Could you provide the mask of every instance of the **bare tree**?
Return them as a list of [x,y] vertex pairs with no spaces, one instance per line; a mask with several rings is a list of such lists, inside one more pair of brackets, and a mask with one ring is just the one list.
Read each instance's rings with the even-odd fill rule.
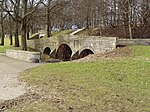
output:
[[0,17],[1,31],[1,45],[4,45],[4,39],[5,35],[4,28],[4,21],[5,17],[6,17],[4,13],[3,8],[5,6],[5,2],[6,1],[2,0],[0,2]]
[[61,8],[65,7],[65,5],[66,1],[64,0],[47,0],[43,2],[44,7],[45,5],[46,11],[46,19],[47,33],[47,37],[50,37],[51,35],[51,31],[53,26],[52,23],[53,25],[53,20],[54,18],[53,17],[58,14],[59,14],[59,11],[64,10]]

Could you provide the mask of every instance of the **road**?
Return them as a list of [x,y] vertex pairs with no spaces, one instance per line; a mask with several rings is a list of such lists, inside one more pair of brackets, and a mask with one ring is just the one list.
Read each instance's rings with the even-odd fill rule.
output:
[[0,54],[0,100],[8,100],[13,99],[20,96],[21,95],[23,95],[27,90],[27,88],[26,88],[24,83],[20,82],[18,78],[19,78],[19,74],[25,70],[31,68],[38,66],[40,64],[30,63],[26,62],[13,59],[7,57],[3,54]]

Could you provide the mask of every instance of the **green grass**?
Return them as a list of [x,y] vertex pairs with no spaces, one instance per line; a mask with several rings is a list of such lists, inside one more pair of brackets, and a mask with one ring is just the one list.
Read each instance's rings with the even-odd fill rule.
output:
[[146,58],[150,58],[150,46],[132,46],[133,50],[133,53],[137,59],[137,57]]
[[0,46],[0,53],[5,53],[7,49],[20,50],[21,50],[21,47],[8,46]]
[[[52,36],[54,40],[55,38],[57,41],[58,37],[59,37],[63,36],[68,35],[72,32],[74,31],[71,30],[61,30],[63,31],[56,32],[52,32]],[[47,38],[47,35],[46,35],[42,38]]]
[[150,110],[149,105],[150,107],[150,46],[131,46],[132,52],[132,56],[113,59],[102,59],[95,62],[75,63],[71,62],[67,63],[47,64],[38,67],[27,71],[22,75],[23,80],[27,82],[28,85],[35,86],[42,91],[42,93],[46,94],[47,99],[43,100],[38,100],[30,103],[26,103],[22,105],[11,109],[7,112],[17,112],[21,110],[25,112],[67,112],[71,111],[76,112],[109,112],[107,111],[116,112],[149,112]]
[[30,39],[38,35],[40,33],[36,33],[31,35],[30,35],[29,39],[30,37]]
[[71,30],[63,30],[63,31],[51,33],[53,34],[51,35],[57,37],[67,35],[71,33],[73,31]]
[[[10,40],[7,36],[7,38],[5,38],[4,43],[5,45],[4,46],[0,46],[0,53],[5,53],[7,49],[15,49],[20,50],[22,48],[18,47],[20,48],[16,47],[13,46],[15,45],[11,45],[10,44]],[[13,38],[13,44],[14,44],[14,36]],[[20,37],[19,39],[21,39]],[[20,40],[20,42],[21,42],[21,41]]]

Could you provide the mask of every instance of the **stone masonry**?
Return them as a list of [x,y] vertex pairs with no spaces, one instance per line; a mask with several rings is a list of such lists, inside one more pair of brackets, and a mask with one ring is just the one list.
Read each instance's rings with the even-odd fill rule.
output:
[[31,52],[27,51],[15,50],[6,50],[6,56],[16,59],[23,60],[23,61],[32,62],[33,59],[40,60],[40,52]]
[[93,53],[102,53],[111,51],[116,48],[117,38],[115,37],[108,37],[92,36],[63,36],[65,37],[60,37],[44,38],[40,39],[28,40],[27,43],[28,47],[35,49],[41,52],[42,54],[44,50],[47,46],[48,47],[51,49],[51,52],[55,51],[53,50],[57,51],[58,47],[63,44],[67,44],[71,49],[72,50],[72,54],[73,56],[76,52],[80,52],[79,53],[86,49],[90,49]]

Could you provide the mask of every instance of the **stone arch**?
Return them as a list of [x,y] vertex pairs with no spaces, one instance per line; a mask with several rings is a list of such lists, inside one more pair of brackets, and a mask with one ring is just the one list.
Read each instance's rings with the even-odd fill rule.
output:
[[76,60],[80,58],[79,51],[77,51],[74,55],[73,53],[72,60]]
[[85,49],[81,51],[79,57],[82,58],[83,58],[91,54],[95,54],[94,53],[91,49]]
[[43,52],[43,54],[50,55],[51,49],[48,47],[46,47]]
[[70,47],[68,46],[70,45],[65,44],[61,44],[58,48],[56,54],[56,58],[64,61],[69,61],[71,59],[72,51]]
[[51,52],[50,57],[55,59],[56,58],[56,54],[57,50],[55,49]]

